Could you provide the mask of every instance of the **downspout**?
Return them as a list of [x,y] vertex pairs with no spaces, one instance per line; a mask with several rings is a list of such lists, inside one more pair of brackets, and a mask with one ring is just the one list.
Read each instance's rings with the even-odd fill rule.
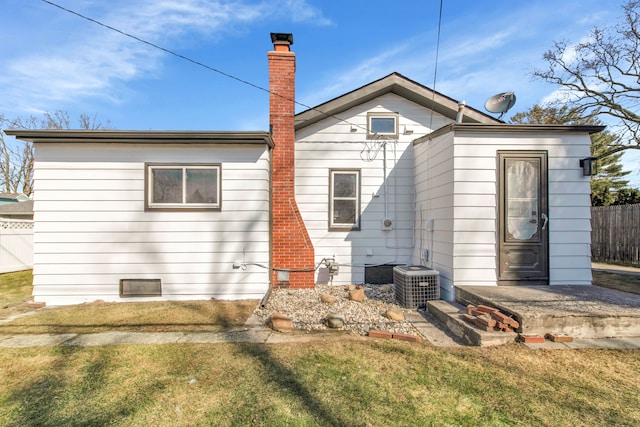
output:
[[388,190],[387,167],[387,155],[386,148],[387,144],[386,140],[383,140],[383,175],[384,191],[385,197],[384,216],[384,220],[389,219],[388,212]]
[[[273,244],[272,246],[273,238],[273,160],[273,149],[267,145],[269,161],[269,174],[268,172],[269,180],[269,230],[268,234],[269,242],[269,252],[268,275],[268,288],[260,303],[260,307],[264,308],[270,296],[273,285],[272,277],[273,265]],[[271,133],[271,127],[270,129],[270,135]]]

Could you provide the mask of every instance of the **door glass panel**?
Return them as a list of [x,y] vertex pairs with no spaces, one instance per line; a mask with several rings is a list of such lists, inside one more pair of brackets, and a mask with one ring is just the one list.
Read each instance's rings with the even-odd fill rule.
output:
[[507,219],[506,223],[507,229],[507,234],[510,240],[515,240],[524,241],[536,239],[537,235],[539,220],[539,202],[538,198],[539,168],[538,162],[534,160],[527,160],[507,159],[506,181]]

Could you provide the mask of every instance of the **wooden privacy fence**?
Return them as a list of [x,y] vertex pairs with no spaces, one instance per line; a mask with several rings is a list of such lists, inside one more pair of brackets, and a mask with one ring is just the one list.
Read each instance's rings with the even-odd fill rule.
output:
[[0,273],[19,271],[33,268],[33,220],[20,220],[0,218]]
[[592,260],[598,262],[615,263],[640,266],[640,204],[632,205],[608,206],[591,207],[591,246]]

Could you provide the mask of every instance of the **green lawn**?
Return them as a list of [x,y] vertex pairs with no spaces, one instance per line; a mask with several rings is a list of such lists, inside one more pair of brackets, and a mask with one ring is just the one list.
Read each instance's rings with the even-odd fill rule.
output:
[[13,273],[0,274],[0,320],[26,312],[34,310],[24,302],[31,299],[32,287],[32,270]]
[[598,271],[593,271],[593,284],[599,286],[636,294],[640,294],[640,275],[621,274]]
[[[17,318],[11,322],[0,323],[0,334],[33,333],[88,333],[118,330],[123,331],[149,332],[162,331],[208,331],[213,332],[226,329],[242,327],[258,304],[259,300],[227,301],[204,300],[200,301],[108,303],[99,302],[69,306],[54,307],[38,310],[32,315]],[[31,299],[32,283],[31,271],[0,275],[0,320],[33,310],[25,302]]]
[[253,425],[276,426],[579,426],[640,426],[640,351],[595,350],[532,350],[516,343],[492,348],[438,349],[427,344],[361,338],[341,339],[334,337],[321,342],[277,344],[272,345],[237,343],[211,344],[117,345],[97,347],[40,347],[0,350],[0,426],[199,426],[236,426]]
[[241,344],[74,347],[2,349],[0,360],[0,426],[116,425],[121,426],[263,425],[270,426],[422,426],[428,425],[473,426],[633,426],[640,425],[640,351],[572,350],[535,351],[518,344],[489,348],[440,349],[424,345],[371,339],[367,340],[268,345]]

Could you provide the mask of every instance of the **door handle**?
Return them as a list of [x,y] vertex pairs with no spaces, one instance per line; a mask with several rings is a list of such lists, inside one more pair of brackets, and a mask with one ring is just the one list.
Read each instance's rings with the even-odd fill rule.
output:
[[543,221],[542,229],[543,231],[546,227],[549,219],[547,215],[544,212],[543,214],[542,212],[541,217]]

